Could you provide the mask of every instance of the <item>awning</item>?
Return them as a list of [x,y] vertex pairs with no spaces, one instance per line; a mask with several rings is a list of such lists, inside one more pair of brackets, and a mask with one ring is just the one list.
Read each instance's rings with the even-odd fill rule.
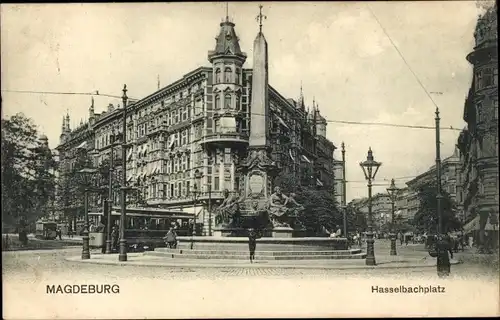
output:
[[282,125],[288,129],[290,129],[289,127],[284,121],[281,117],[277,116],[278,120]]
[[87,142],[86,141],[82,142],[78,147],[77,145],[76,149],[80,149],[85,147],[87,144]]
[[302,159],[307,162],[310,163],[312,162],[304,155],[302,155]]
[[289,155],[292,160],[295,161],[295,158],[293,157],[291,149],[289,149]]
[[[479,231],[479,215],[476,216],[476,217],[464,226],[464,232],[467,233],[474,231]],[[486,224],[485,229],[487,231],[497,230],[497,228],[493,225],[490,223],[489,218]]]
[[317,186],[323,186],[323,183],[318,179],[316,179]]

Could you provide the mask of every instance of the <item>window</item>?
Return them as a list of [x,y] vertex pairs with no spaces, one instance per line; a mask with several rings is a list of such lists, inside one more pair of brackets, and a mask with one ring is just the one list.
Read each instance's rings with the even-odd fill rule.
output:
[[180,145],[184,145],[187,144],[187,130],[183,130],[182,133],[182,144]]
[[240,77],[241,79],[240,74],[240,69],[236,69],[235,82],[236,84],[240,84]]
[[231,78],[232,71],[231,68],[227,67],[226,67],[224,71],[225,81],[226,83],[230,83],[232,79],[231,80],[232,76]]
[[190,195],[190,181],[186,181],[186,194],[189,195]]
[[220,185],[219,176],[215,176],[217,177],[214,177],[214,191],[219,191]]
[[221,95],[217,94],[215,96],[215,104],[214,108],[215,110],[219,110],[220,108],[220,96]]
[[240,109],[240,94],[237,94],[236,97],[236,103],[235,110],[239,111]]
[[220,121],[221,120],[218,119],[214,120],[214,131],[215,133],[219,132],[220,126]]
[[170,191],[168,196],[171,198],[174,197],[174,184],[170,184]]
[[485,87],[493,85],[494,82],[493,77],[493,73],[491,68],[488,68],[484,69],[484,82],[483,82]]
[[481,89],[483,87],[482,80],[482,71],[478,71],[476,74],[476,89]]
[[196,98],[194,110],[194,114],[197,115],[203,111],[202,108],[202,102],[201,98],[198,98],[197,100]]
[[216,69],[216,72],[215,83],[220,83],[221,81],[221,71],[220,69]]
[[177,195],[180,196],[182,195],[182,185],[180,181],[178,184],[178,186]]
[[184,122],[187,118],[187,109],[188,108],[184,107],[182,109],[182,119]]
[[227,109],[231,109],[231,95],[229,94],[225,94],[224,101],[224,108]]

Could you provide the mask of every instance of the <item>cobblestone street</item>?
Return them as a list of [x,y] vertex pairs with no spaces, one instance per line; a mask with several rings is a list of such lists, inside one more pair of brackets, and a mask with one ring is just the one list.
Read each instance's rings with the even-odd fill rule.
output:
[[[243,266],[214,268],[193,265],[187,266],[167,267],[132,265],[108,265],[67,261],[66,258],[80,255],[82,247],[70,247],[62,249],[3,252],[3,275],[4,305],[11,307],[4,310],[4,318],[38,319],[43,318],[79,318],[100,317],[124,318],[132,315],[153,318],[217,317],[244,314],[250,316],[325,316],[370,316],[399,313],[416,316],[449,314],[459,300],[463,306],[457,315],[490,315],[496,312],[498,305],[498,274],[485,259],[493,256],[470,259],[477,256],[470,252],[456,254],[464,263],[453,265],[451,277],[443,280],[437,277],[435,267],[412,268],[337,269],[313,269],[247,267]],[[60,285],[119,285],[120,293],[111,295],[67,294],[49,294],[46,287]],[[446,286],[446,293],[439,296],[420,294],[379,295],[373,293],[374,286],[387,286],[398,287],[402,285],[409,286]],[[398,247],[398,254],[403,257],[424,257],[428,255],[420,244]],[[389,243],[376,240],[376,253],[380,258],[389,248]],[[45,305],[46,309],[32,309],[30,301],[37,301],[37,305]],[[242,311],[242,307],[247,301],[251,301],[254,309]],[[481,299],[487,308],[479,308],[474,299]],[[373,308],[359,307],[369,301]],[[421,305],[426,305],[426,310],[421,309]],[[94,256],[100,253],[93,251]]]

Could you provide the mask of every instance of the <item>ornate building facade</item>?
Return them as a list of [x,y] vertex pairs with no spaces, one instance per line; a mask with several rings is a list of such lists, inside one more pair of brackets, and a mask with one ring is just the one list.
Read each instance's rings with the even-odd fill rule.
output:
[[[469,222],[475,218],[479,219],[479,215],[489,216],[491,220],[498,222],[498,207],[499,203],[498,174],[498,86],[497,9],[496,5],[479,17],[474,35],[475,39],[475,45],[473,51],[466,57],[473,67],[473,78],[470,90],[465,100],[463,118],[467,124],[459,136],[457,145],[460,151],[460,159],[462,164],[459,176],[459,184],[460,204],[463,209],[465,222]],[[492,226],[488,222],[490,231]]]
[[[264,94],[255,92],[253,86],[253,69],[244,67],[247,55],[241,50],[234,23],[227,18],[221,23],[214,50],[209,51],[207,56],[210,66],[197,68],[175,82],[127,106],[126,155],[127,184],[137,186],[148,208],[175,210],[202,215],[197,217],[207,223],[206,209],[221,200],[225,189],[238,194],[243,188],[243,181],[239,168],[247,155],[252,118],[266,116],[252,112],[252,98]],[[266,119],[266,127],[258,130],[269,137],[272,159],[282,172],[293,174],[304,182],[323,188],[334,188],[333,157],[335,145],[326,138],[326,120],[321,116],[317,104],[313,102],[312,111],[305,105],[302,89],[298,99],[288,99],[267,83],[267,62],[265,68],[266,97],[270,112]],[[122,135],[123,108],[110,105],[105,113],[96,114],[93,101],[89,109],[89,122],[71,131],[66,117],[63,121],[63,131],[58,149],[63,167],[71,170],[71,164],[78,150],[85,149],[93,158],[96,166],[109,159],[114,134]],[[194,205],[193,193],[195,189],[198,195],[196,209]],[[121,145],[114,148],[115,155],[121,155]],[[118,188],[114,200],[115,207],[119,203]]]
[[[414,219],[413,218],[420,208],[420,200],[418,194],[420,188],[432,181],[436,181],[436,167],[434,164],[429,170],[419,175],[406,183],[408,187],[406,194],[406,203],[407,207],[404,212],[408,220]],[[441,190],[447,193],[453,201],[457,204],[459,203],[457,196],[457,174],[461,165],[459,157],[459,152],[456,147],[452,155],[441,161]],[[460,208],[457,208],[459,212],[460,215]]]

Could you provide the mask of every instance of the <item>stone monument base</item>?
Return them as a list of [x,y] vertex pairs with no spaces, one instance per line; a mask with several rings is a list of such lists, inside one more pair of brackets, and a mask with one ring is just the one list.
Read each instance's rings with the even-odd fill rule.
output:
[[271,233],[273,238],[292,238],[293,236],[293,229],[290,227],[277,227],[273,228]]

